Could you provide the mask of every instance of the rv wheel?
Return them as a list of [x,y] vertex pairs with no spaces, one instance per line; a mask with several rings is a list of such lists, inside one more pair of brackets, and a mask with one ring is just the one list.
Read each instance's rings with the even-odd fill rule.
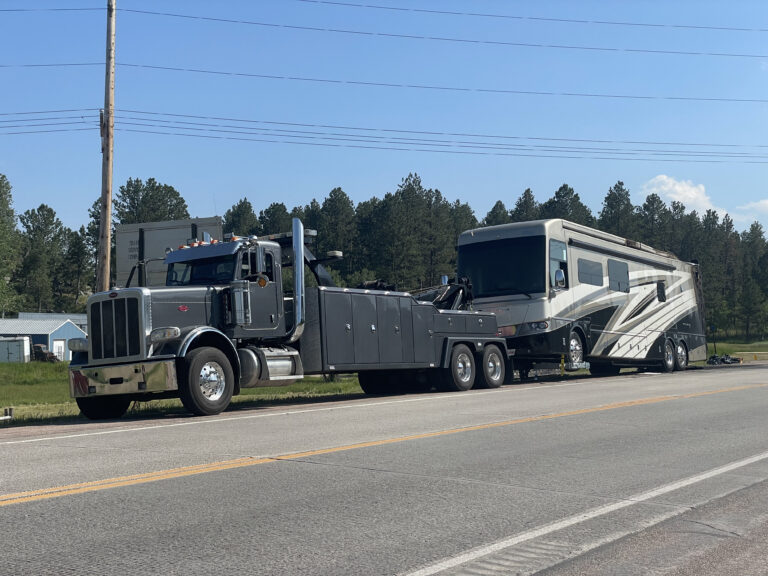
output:
[[675,367],[676,358],[675,349],[674,345],[671,340],[666,340],[664,346],[664,354],[662,362],[662,370],[665,372],[671,372]]
[[681,371],[686,369],[688,364],[688,353],[687,348],[684,342],[680,341],[677,346],[676,350],[675,359],[675,370]]
[[481,368],[480,373],[481,378],[477,383],[484,388],[497,388],[501,386],[505,379],[505,360],[501,351],[498,346],[491,344],[485,347],[483,353],[480,358],[480,364]]
[[185,358],[181,377],[179,383],[179,394],[184,407],[190,412],[197,415],[216,415],[228,407],[234,390],[234,374],[228,359],[224,353],[214,347],[201,347],[191,351]]
[[584,356],[583,343],[581,337],[577,332],[572,330],[569,337],[569,342],[568,359],[570,364],[579,364],[584,362]]

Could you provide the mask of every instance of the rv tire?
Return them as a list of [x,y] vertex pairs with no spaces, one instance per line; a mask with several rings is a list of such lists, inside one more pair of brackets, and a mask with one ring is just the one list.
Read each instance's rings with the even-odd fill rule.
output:
[[570,364],[580,364],[584,362],[584,344],[582,339],[578,332],[574,330],[570,330],[569,341],[568,360]]
[[478,387],[487,388],[498,388],[505,382],[505,359],[499,347],[493,344],[488,344],[484,349],[482,355],[479,355],[479,359],[478,363],[480,367],[479,374]]
[[670,372],[674,370],[676,361],[676,353],[674,344],[671,340],[667,339],[664,343],[663,351],[662,366],[662,372]]
[[688,365],[688,352],[687,347],[682,340],[677,343],[675,358],[675,370],[682,371],[686,369]]

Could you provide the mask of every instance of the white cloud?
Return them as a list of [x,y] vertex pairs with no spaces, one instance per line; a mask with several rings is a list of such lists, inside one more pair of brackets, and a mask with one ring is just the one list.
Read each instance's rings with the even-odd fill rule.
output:
[[764,199],[756,202],[752,202],[742,206],[738,206],[738,210],[746,212],[758,212],[768,214],[768,199]]
[[643,192],[646,196],[652,193],[659,195],[662,199],[668,202],[677,201],[682,203],[688,211],[696,210],[699,214],[703,214],[706,210],[713,209],[722,214],[726,211],[714,206],[703,184],[695,184],[689,180],[677,180],[673,177],[662,174],[654,177],[643,185]]

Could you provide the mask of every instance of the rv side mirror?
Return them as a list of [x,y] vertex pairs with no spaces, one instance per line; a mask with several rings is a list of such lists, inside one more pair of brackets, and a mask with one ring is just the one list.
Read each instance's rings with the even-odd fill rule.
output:
[[561,269],[557,269],[555,272],[555,289],[560,289],[565,288],[566,283],[564,271]]

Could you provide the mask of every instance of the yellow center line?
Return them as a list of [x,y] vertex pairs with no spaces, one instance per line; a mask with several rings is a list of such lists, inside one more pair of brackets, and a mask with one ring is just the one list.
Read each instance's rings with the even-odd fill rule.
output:
[[378,440],[262,458],[248,457],[119,477],[15,493],[0,495],[0,507],[60,497],[183,477],[283,461],[288,461],[328,454],[365,448],[382,446],[416,440],[446,436],[452,434],[484,430],[553,419],[658,403],[669,401],[702,397],[716,394],[754,389],[768,386],[768,382],[686,394],[660,396],[614,403],[569,411],[531,416],[464,427]]

